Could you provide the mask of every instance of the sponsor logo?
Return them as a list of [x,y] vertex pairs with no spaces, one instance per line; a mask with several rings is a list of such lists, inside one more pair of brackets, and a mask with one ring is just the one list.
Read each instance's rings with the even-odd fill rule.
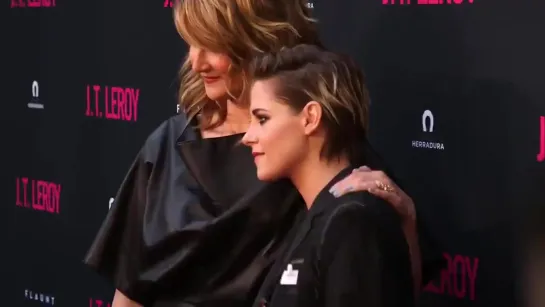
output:
[[422,126],[422,130],[424,133],[421,140],[414,140],[410,143],[412,143],[412,147],[417,148],[429,149],[436,150],[444,150],[445,148],[444,144],[433,139],[429,134],[434,132],[435,124],[435,119],[433,113],[429,110],[425,110],[422,115],[421,122]]
[[173,6],[173,1],[171,0],[164,0],[164,4],[162,5],[166,8],[167,7],[172,8]]
[[47,8],[56,7],[56,0],[11,0],[11,8]]
[[27,105],[28,108],[35,109],[44,109],[44,105],[41,101],[39,97],[39,85],[38,81],[33,81],[31,90],[32,96],[31,100]]
[[455,297],[459,299],[467,299],[472,301],[476,299],[476,286],[475,288],[478,272],[479,262],[479,258],[460,255],[453,255],[446,253],[442,253],[447,262],[447,267],[440,272],[440,277],[426,285],[423,291]]
[[24,295],[26,299],[43,303],[45,305],[54,306],[55,304],[55,296],[48,294],[41,293],[36,291],[25,289],[24,291]]
[[123,121],[136,122],[138,117],[138,106],[140,89],[132,88],[126,88],[114,86],[87,85],[86,93],[87,95],[85,115],[89,117],[105,118],[111,120],[118,120]]
[[539,143],[539,152],[537,155],[537,161],[542,163],[545,159],[545,116],[540,116],[540,124]]
[[89,307],[111,307],[111,302],[109,302],[105,300],[97,299],[93,298],[89,298]]
[[18,207],[27,208],[38,211],[44,211],[55,214],[60,214],[60,204],[61,184],[41,180],[33,179],[26,177],[18,177],[16,180],[16,206]]

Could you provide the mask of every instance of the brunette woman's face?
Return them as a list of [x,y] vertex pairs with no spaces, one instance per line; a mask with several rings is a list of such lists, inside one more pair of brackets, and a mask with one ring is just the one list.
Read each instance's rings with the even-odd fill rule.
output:
[[303,112],[297,113],[288,105],[279,101],[274,95],[272,81],[266,80],[255,82],[251,89],[250,96],[250,107],[252,118],[249,128],[242,140],[244,144],[251,147],[257,169],[257,175],[260,180],[271,181],[282,178],[289,177],[290,172],[303,160],[308,152],[308,136],[305,126],[305,120]]
[[241,83],[240,78],[234,77],[229,73],[229,69],[232,63],[230,58],[226,54],[209,51],[198,47],[190,46],[189,53],[189,59],[192,65],[192,70],[202,78],[207,96],[212,100],[219,101],[232,98],[229,94],[236,95],[240,94]]

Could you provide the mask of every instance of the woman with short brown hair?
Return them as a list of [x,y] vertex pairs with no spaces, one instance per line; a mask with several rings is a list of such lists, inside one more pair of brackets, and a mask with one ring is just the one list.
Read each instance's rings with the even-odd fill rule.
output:
[[357,307],[406,307],[415,306],[410,255],[399,216],[389,205],[365,191],[351,193],[335,199],[328,190],[365,159],[365,143],[361,141],[367,137],[369,98],[363,74],[352,60],[311,45],[299,45],[292,48],[284,48],[278,52],[258,57],[252,72],[253,82],[250,94],[252,121],[242,141],[252,149],[259,179],[266,181],[290,180],[302,196],[307,208],[288,235],[285,247],[268,274],[253,307]]

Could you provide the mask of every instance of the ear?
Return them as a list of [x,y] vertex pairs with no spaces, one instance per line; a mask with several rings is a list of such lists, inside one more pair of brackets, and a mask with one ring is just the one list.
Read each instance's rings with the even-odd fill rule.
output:
[[322,106],[318,102],[314,101],[309,101],[305,106],[301,112],[304,127],[304,131],[306,135],[310,135],[316,132],[319,128],[323,112]]

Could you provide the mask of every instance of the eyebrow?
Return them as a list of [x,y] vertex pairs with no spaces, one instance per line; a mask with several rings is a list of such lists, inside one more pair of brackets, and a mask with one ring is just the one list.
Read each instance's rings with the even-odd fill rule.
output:
[[257,114],[257,113],[262,112],[267,112],[267,110],[260,108],[255,108],[257,109],[252,109],[251,112],[255,117]]

